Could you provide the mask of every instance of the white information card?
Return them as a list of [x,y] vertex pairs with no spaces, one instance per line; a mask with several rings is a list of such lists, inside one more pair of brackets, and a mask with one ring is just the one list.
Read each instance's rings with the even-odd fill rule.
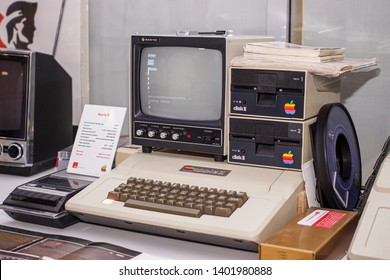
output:
[[98,177],[104,174],[110,172],[113,162],[121,131],[127,108],[93,105],[86,104],[84,108],[74,143],[67,170],[66,172]]

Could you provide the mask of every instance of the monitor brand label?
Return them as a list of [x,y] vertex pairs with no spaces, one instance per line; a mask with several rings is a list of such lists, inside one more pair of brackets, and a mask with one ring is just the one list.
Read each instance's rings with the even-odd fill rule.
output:
[[150,42],[155,43],[159,42],[159,39],[154,37],[141,37],[140,41],[143,42]]

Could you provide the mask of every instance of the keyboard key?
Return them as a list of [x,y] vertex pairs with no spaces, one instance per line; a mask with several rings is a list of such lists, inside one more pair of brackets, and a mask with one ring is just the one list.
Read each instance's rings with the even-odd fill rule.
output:
[[248,197],[246,193],[244,192],[239,192],[238,194],[237,192],[237,197],[239,197],[244,200],[242,201],[245,202],[248,200]]
[[130,198],[131,195],[127,193],[124,193],[120,194],[119,202],[120,201],[125,202],[126,200]]
[[229,197],[226,201],[230,203],[232,203],[236,204],[237,207],[241,207],[244,203],[244,200],[242,198],[238,197]]
[[199,209],[202,210],[204,209],[204,204],[198,203],[200,204],[195,204],[193,208]]
[[145,184],[151,185],[155,182],[151,179],[146,179],[145,182]]
[[125,202],[125,207],[128,207],[140,209],[160,212],[164,213],[180,215],[184,216],[193,217],[199,218],[203,213],[200,209],[190,208],[179,207],[170,205],[153,203],[143,201],[133,200],[130,199]]
[[206,205],[204,208],[204,213],[210,215],[214,215],[214,208],[216,208],[212,205]]
[[189,187],[189,190],[194,191],[198,191],[199,189],[199,187],[195,185],[193,185]]
[[131,178],[128,178],[127,183],[132,183],[136,182],[137,178],[133,177],[129,177]]
[[159,191],[162,193],[167,194],[169,193],[171,189],[169,188],[163,188]]
[[219,216],[225,217],[229,217],[232,213],[232,210],[230,208],[226,207],[216,207],[214,213],[214,215]]
[[112,191],[111,190],[108,194],[107,198],[113,200],[117,201],[118,199],[119,201],[120,196],[120,192]]
[[232,211],[232,212],[236,210],[237,208],[236,204],[232,203],[227,203],[223,206],[226,207],[227,207],[231,209]]
[[145,183],[145,179],[143,178],[137,178],[135,182],[139,184],[141,184]]

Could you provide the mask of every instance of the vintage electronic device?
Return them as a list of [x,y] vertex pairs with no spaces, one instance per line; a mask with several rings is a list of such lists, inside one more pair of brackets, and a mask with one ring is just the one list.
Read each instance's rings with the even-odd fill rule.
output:
[[361,214],[358,225],[351,243],[348,250],[347,259],[377,259],[390,260],[390,239],[389,235],[390,205],[390,136],[384,145],[371,174],[364,187],[364,197],[358,205],[358,209]]
[[153,147],[168,148],[185,151],[213,154],[216,160],[223,161],[227,153],[226,121],[227,107],[227,93],[229,85],[228,71],[231,59],[243,53],[243,47],[246,42],[263,41],[270,41],[272,37],[258,36],[236,36],[229,32],[221,32],[180,32],[176,35],[135,35],[131,36],[130,88],[131,92],[130,105],[131,143],[142,146],[144,152],[151,152]]
[[310,125],[316,122],[316,117],[304,121],[260,118],[231,116],[229,119],[229,147],[228,162],[232,163],[261,166],[300,170],[302,165],[307,161],[312,159],[312,153],[310,135]]
[[0,168],[0,172],[21,175],[30,175],[54,166],[57,152],[58,151],[73,144],[72,109],[72,79],[51,55],[30,51],[0,49]]
[[31,181],[16,187],[8,196],[0,206],[9,216],[16,220],[59,228],[64,228],[79,221],[77,218],[71,215],[66,211],[64,206],[67,200],[96,179],[92,177],[70,174],[63,170]]
[[320,110],[318,114],[316,123],[311,126],[313,161],[317,184],[317,196],[320,203],[321,207],[346,210],[354,210],[359,202],[362,188],[361,177],[362,170],[361,165],[360,149],[356,131],[351,117],[345,106],[340,103],[330,103],[323,106]]
[[331,78],[314,75],[305,70],[271,69],[249,68],[243,68],[231,67],[231,74],[230,99],[230,114],[260,117],[266,117],[292,119],[303,120],[316,116],[322,105],[329,103],[340,101],[340,80],[337,78]]
[[297,215],[297,194],[303,190],[303,181],[302,172],[297,171],[236,165],[215,161],[211,155],[181,153],[161,150],[150,153],[136,153],[124,160],[108,174],[104,175],[79,192],[66,203],[65,209],[83,221],[153,234],[253,251],[258,251],[258,244],[291,220]]

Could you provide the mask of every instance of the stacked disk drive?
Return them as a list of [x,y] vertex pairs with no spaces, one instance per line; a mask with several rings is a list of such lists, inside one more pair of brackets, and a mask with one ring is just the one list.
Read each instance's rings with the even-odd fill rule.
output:
[[299,170],[304,163],[312,159],[311,139],[310,126],[316,122],[316,117],[321,107],[326,103],[340,102],[340,79],[323,77],[312,74],[305,70],[272,69],[233,67],[230,70],[229,118],[229,136],[228,161],[231,163]]

